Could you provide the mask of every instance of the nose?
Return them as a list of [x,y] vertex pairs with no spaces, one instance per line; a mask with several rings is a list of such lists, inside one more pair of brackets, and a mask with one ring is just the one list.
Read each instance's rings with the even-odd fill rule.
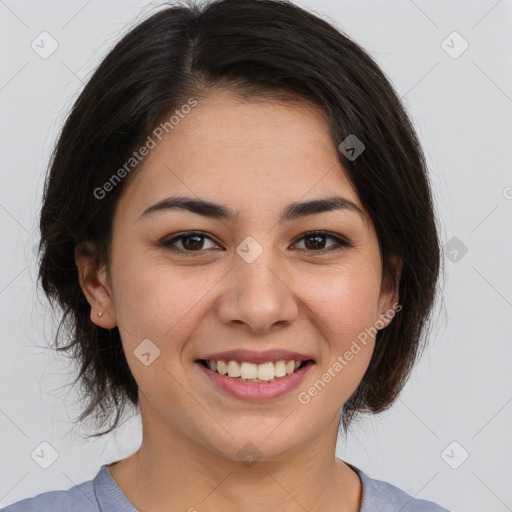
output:
[[226,277],[225,287],[219,301],[217,312],[219,320],[226,325],[238,326],[256,333],[264,333],[279,327],[283,328],[289,325],[297,318],[299,313],[298,302],[293,286],[283,269],[272,255],[270,249],[265,249],[256,260],[249,263],[237,255],[234,259],[234,267]]

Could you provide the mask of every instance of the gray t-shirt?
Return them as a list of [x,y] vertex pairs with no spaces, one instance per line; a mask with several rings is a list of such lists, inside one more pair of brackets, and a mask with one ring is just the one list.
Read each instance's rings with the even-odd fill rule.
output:
[[[24,499],[4,508],[2,512],[139,512],[126,497],[109,474],[107,465],[103,465],[93,480],[85,482],[63,491],[51,491],[40,494],[32,498]],[[372,479],[358,468],[346,462],[360,476],[363,490],[361,512],[449,512],[448,510],[430,501],[415,499],[400,489],[384,481]]]

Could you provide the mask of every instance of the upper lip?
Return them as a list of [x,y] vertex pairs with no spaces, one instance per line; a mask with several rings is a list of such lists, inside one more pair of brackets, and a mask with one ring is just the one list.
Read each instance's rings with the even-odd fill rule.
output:
[[287,350],[279,349],[274,349],[262,351],[254,351],[246,349],[240,349],[238,350],[231,350],[213,353],[199,357],[198,360],[228,361],[232,360],[240,362],[248,362],[256,364],[259,364],[271,361],[273,362],[282,360],[287,361],[291,360],[302,361],[313,360],[313,356]]

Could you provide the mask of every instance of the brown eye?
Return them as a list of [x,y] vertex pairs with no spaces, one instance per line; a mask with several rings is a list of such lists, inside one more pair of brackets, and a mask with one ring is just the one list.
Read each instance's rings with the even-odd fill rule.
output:
[[[183,253],[199,253],[204,252],[205,246],[205,240],[209,240],[213,242],[214,241],[203,232],[186,232],[173,236],[173,237],[162,242],[162,246],[170,249],[176,252]],[[213,247],[218,247],[214,242]],[[191,254],[192,256],[196,256],[196,254]]]
[[[174,252],[184,254],[188,256],[202,256],[206,251],[219,247],[213,240],[203,232],[183,232],[161,242],[162,246]],[[304,234],[296,243],[304,241],[305,247],[297,250],[320,255],[332,251],[351,247],[351,244],[339,237],[330,233],[321,231],[317,231]],[[209,247],[205,247],[205,241],[209,241],[214,245]],[[330,239],[335,242],[326,246],[326,241]]]
[[[323,231],[317,231],[308,233],[302,236],[298,241],[304,241],[305,249],[298,249],[301,250],[305,250],[308,252],[320,252],[324,253],[339,249],[350,247],[349,243],[339,237]],[[326,240],[328,239],[334,240],[335,243],[330,245],[326,249]]]

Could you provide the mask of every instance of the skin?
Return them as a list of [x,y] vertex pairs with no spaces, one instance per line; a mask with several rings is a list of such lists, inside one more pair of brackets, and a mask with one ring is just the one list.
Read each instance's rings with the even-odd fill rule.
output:
[[[143,511],[189,510],[254,512],[263,510],[356,512],[360,509],[362,488],[359,476],[335,455],[339,410],[357,387],[368,367],[375,341],[371,336],[358,354],[306,406],[298,402],[297,394],[313,385],[351,345],[360,333],[381,319],[380,329],[392,320],[381,317],[398,299],[398,292],[382,281],[380,252],[375,230],[368,216],[345,210],[325,212],[279,224],[278,215],[290,203],[340,194],[365,210],[349,183],[330,138],[325,115],[305,102],[243,101],[229,91],[212,91],[152,150],[141,171],[130,178],[116,206],[109,266],[97,265],[84,254],[76,252],[81,286],[91,306],[91,321],[104,328],[119,327],[128,364],[138,384],[144,439],[137,453],[110,466],[109,473],[135,507]],[[211,385],[197,370],[194,360],[201,354],[236,348],[257,350],[284,348],[311,355],[317,362],[300,388],[278,399],[259,403],[233,399]],[[140,218],[145,209],[170,195],[186,195],[218,202],[239,211],[236,222],[209,218],[184,210],[171,210]],[[175,233],[194,230],[209,234],[201,241],[179,239],[175,246],[201,256],[180,255],[159,243]],[[261,255],[249,265],[235,249],[249,235],[264,249]],[[162,353],[147,367],[133,353],[144,339],[150,339]],[[317,244],[302,235],[311,230],[323,230],[349,241],[352,246],[329,251],[337,242],[328,235]],[[250,441],[262,454],[256,464],[248,467],[236,455]]]

